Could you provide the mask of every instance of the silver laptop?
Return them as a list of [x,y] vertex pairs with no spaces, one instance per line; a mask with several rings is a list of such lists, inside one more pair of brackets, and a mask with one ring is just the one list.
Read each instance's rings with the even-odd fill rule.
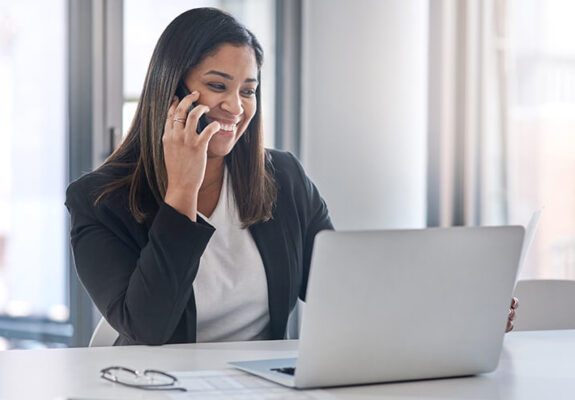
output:
[[315,239],[307,296],[300,337],[298,358],[234,362],[229,363],[234,367],[290,387],[305,388],[349,385],[470,375],[492,371],[498,364],[524,236],[524,228],[519,226],[481,227],[436,228],[417,230],[361,231],[323,231]]

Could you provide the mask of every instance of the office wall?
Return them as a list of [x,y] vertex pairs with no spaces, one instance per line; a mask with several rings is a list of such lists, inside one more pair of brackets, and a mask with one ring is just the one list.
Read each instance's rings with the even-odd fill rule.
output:
[[425,192],[427,103],[427,70],[428,4],[427,0],[364,0],[358,1],[310,0],[303,3],[303,24],[302,161],[308,173],[316,183],[327,202],[337,229],[349,229],[421,227],[425,225]]

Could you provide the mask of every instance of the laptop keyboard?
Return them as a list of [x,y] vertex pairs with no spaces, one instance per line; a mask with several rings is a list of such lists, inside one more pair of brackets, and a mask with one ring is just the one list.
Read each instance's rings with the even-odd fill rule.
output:
[[295,374],[295,368],[293,367],[287,367],[283,368],[272,368],[271,371],[274,371],[279,372],[285,374],[294,376]]

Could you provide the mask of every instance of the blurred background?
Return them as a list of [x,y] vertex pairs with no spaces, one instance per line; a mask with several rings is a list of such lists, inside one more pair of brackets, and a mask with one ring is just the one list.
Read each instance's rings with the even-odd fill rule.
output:
[[430,226],[526,224],[534,211],[544,207],[539,229],[519,277],[575,279],[575,23],[575,2],[566,0],[217,0],[0,0],[0,349],[86,346],[99,315],[76,278],[69,245],[67,212],[63,204],[67,183],[98,166],[121,141],[131,123],[153,47],[164,28],[180,13],[193,7],[214,6],[232,13],[257,35],[266,52],[262,80],[265,139],[267,146],[289,150],[298,156],[325,198],[337,229],[420,228]]

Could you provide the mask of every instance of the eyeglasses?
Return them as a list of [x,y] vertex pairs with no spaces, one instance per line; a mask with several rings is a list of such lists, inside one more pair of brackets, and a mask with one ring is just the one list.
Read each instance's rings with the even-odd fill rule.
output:
[[178,381],[176,377],[162,371],[147,369],[143,371],[139,371],[119,366],[113,366],[100,370],[101,378],[116,383],[126,386],[146,390],[163,390],[186,391],[185,388],[175,386]]

